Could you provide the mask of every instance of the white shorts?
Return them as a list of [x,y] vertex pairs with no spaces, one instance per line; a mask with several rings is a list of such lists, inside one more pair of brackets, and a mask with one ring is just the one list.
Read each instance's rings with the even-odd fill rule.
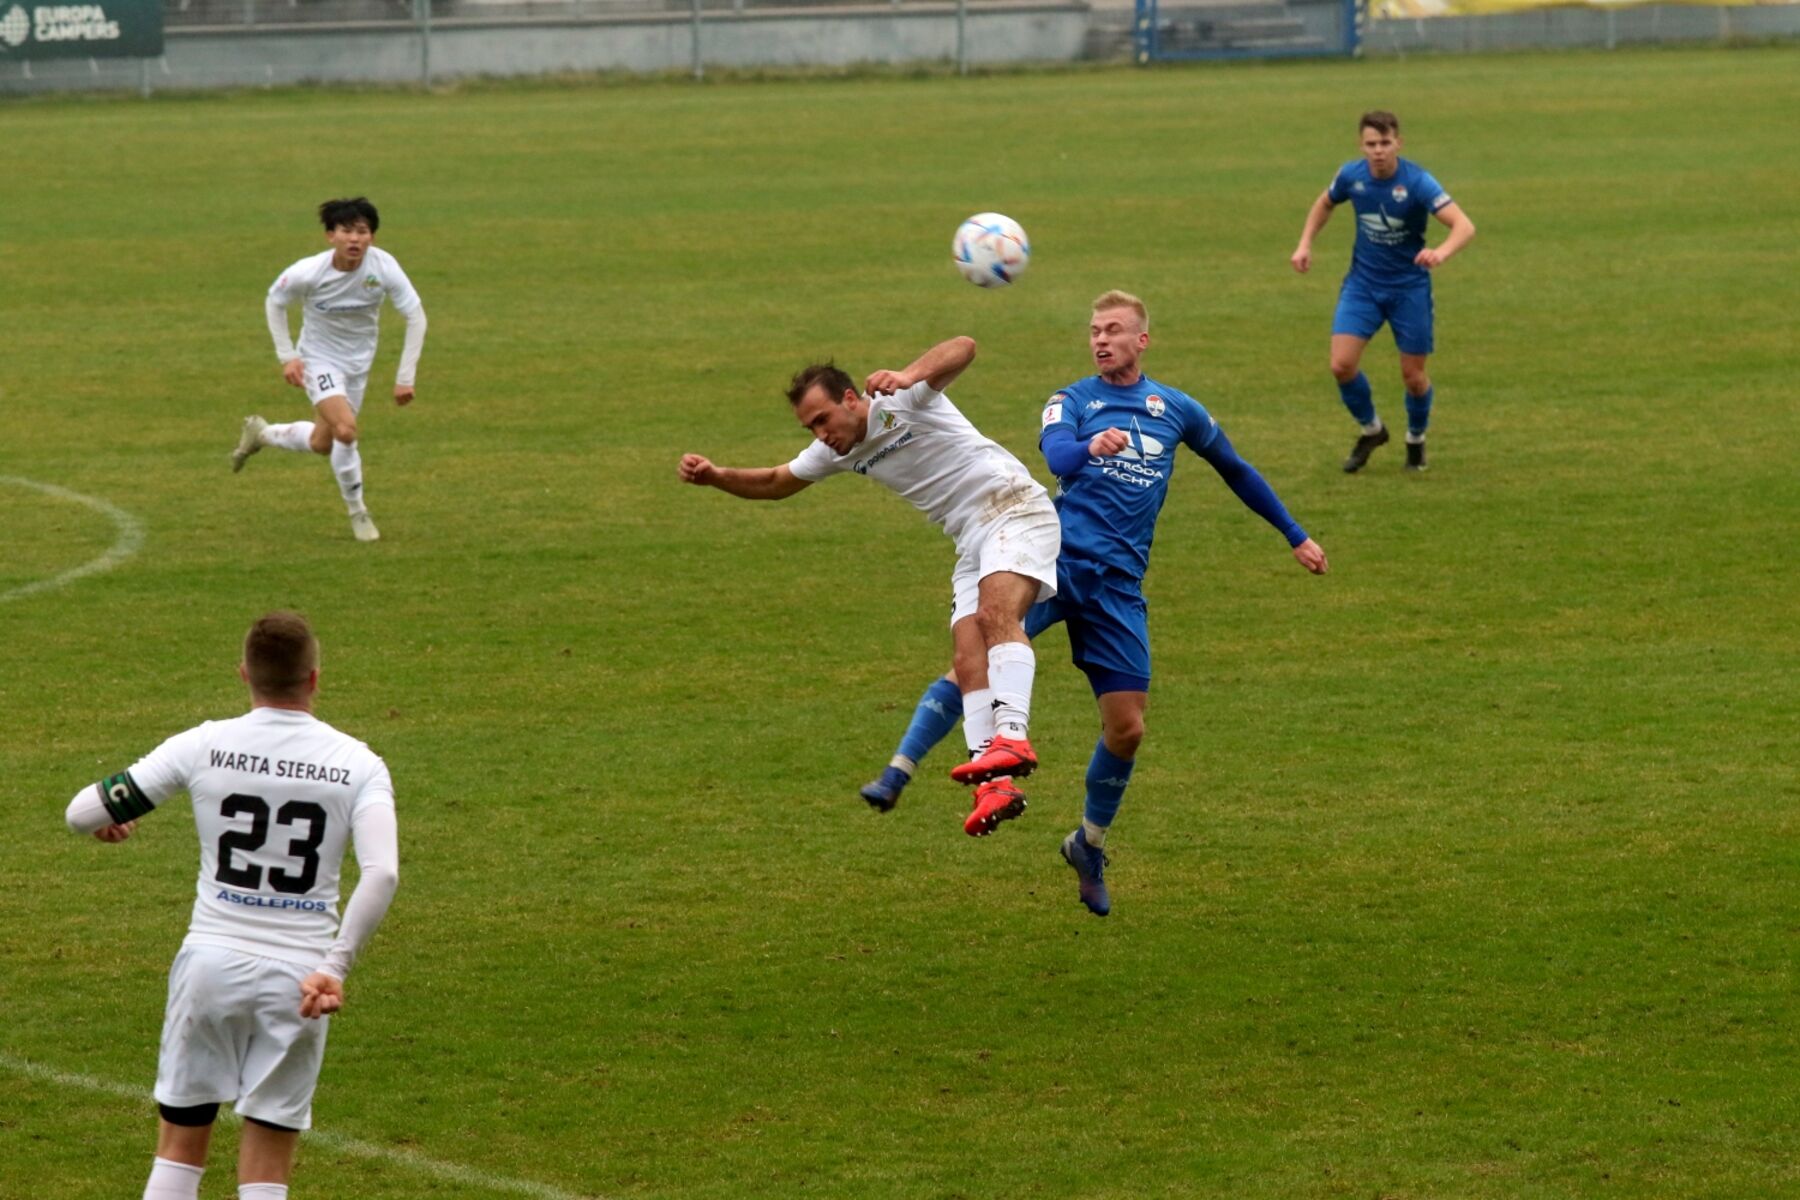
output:
[[346,397],[353,411],[359,415],[368,379],[368,371],[353,375],[329,360],[306,358],[305,388],[310,401],[315,406],[331,396],[341,395]]
[[953,596],[952,625],[978,611],[980,579],[998,572],[1011,572],[1036,580],[1040,585],[1036,600],[1047,600],[1056,594],[1056,565],[1060,550],[1060,522],[1053,504],[1045,497],[1017,507],[995,521],[966,533],[958,545],[958,559],[952,578]]
[[292,1129],[310,1129],[312,1099],[323,1058],[329,1018],[307,1019],[300,1016],[300,981],[311,972],[304,966],[216,946],[184,945],[172,965],[154,1097],[171,1108],[232,1101],[238,1114]]

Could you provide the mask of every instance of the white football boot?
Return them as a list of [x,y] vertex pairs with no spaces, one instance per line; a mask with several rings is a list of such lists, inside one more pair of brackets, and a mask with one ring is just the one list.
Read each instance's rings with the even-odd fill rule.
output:
[[259,416],[253,415],[245,418],[239,440],[230,457],[233,473],[240,472],[248,458],[259,451],[264,445],[263,436],[268,427],[266,420]]
[[351,528],[356,539],[361,542],[373,542],[379,540],[380,534],[370,515],[365,510],[350,515]]

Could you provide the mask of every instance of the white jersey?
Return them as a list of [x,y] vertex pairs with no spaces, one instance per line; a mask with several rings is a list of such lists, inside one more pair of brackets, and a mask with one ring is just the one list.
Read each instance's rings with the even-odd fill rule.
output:
[[239,718],[206,723],[170,738],[130,768],[99,785],[106,807],[115,820],[133,819],[185,788],[190,793],[200,845],[200,874],[186,943],[216,945],[313,967],[325,957],[338,931],[339,874],[354,817],[369,805],[394,805],[392,782],[385,763],[363,743],[304,712],[260,706]]
[[816,440],[787,465],[796,477],[812,483],[847,470],[871,477],[903,496],[961,545],[966,533],[986,526],[1033,501],[1048,504],[1047,492],[1012,453],[980,433],[946,396],[922,382],[896,394],[870,397],[866,437],[846,454],[838,455],[826,444]]
[[269,298],[284,307],[303,306],[303,325],[297,348],[299,355],[310,363],[316,360],[331,362],[351,376],[369,373],[378,344],[380,307],[384,297],[404,316],[422,307],[420,297],[393,255],[370,245],[361,264],[349,273],[336,270],[332,265],[334,251],[328,250],[293,263],[270,288]]

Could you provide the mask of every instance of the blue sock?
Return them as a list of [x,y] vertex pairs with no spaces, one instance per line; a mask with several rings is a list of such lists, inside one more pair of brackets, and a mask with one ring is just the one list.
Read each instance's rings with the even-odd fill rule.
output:
[[1405,405],[1408,417],[1408,429],[1409,437],[1415,440],[1423,438],[1427,428],[1435,388],[1429,388],[1421,397],[1407,393],[1405,397]]
[[[1097,743],[1086,774],[1086,798],[1084,812],[1084,825],[1103,830],[1113,822],[1134,767],[1134,760],[1122,759],[1113,754],[1100,739]],[[1088,840],[1090,844],[1096,844],[1090,830]]]
[[907,730],[900,743],[897,754],[916,764],[955,727],[963,712],[962,697],[957,685],[940,676],[923,693]]
[[1375,421],[1376,416],[1372,398],[1372,388],[1365,374],[1359,372],[1351,382],[1338,384],[1341,398],[1345,406],[1359,425],[1367,426]]

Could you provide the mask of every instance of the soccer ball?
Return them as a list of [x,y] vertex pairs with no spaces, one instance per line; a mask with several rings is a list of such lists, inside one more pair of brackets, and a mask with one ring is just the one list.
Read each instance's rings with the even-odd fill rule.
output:
[[1026,269],[1030,259],[1030,246],[1026,234],[1017,222],[999,213],[987,212],[968,217],[956,231],[953,241],[953,261],[959,271],[969,282],[984,288],[1003,287],[1015,281]]

